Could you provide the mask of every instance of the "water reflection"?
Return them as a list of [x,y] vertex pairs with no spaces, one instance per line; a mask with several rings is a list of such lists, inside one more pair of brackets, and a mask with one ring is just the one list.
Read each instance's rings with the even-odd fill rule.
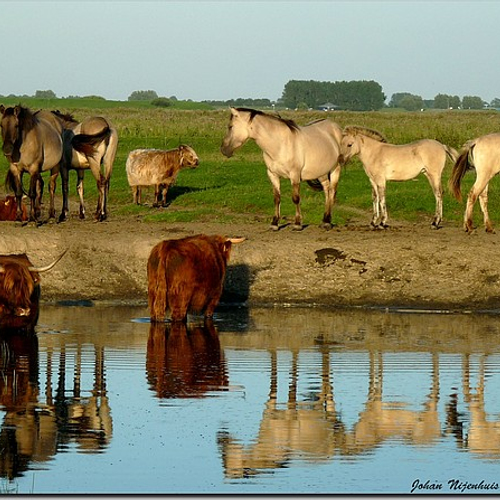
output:
[[[306,476],[310,484],[324,484],[323,493],[350,492],[372,492],[372,470],[388,471],[384,484],[391,486],[401,474],[409,476],[408,485],[417,477],[413,471],[417,459],[421,477],[438,473],[440,463],[454,464],[465,475],[475,462],[483,467],[500,466],[500,400],[497,393],[500,380],[500,324],[497,316],[398,314],[375,311],[332,311],[317,309],[221,309],[213,323],[148,323],[146,308],[112,307],[43,307],[37,327],[0,330],[0,478],[23,478],[29,470],[37,471],[37,492],[86,493],[98,487],[99,492],[137,492],[146,483],[157,493],[190,492],[209,493],[213,484],[219,492],[238,492],[237,487],[249,487],[244,491],[259,492],[258,485],[291,484],[297,477],[295,486],[272,490],[279,493],[305,492],[300,489]],[[176,464],[157,470],[147,459],[155,455],[155,464]],[[211,471],[183,477],[179,471]],[[70,472],[65,464],[70,455],[76,471]],[[336,478],[333,484],[325,484],[325,477]],[[51,487],[40,486],[45,476]],[[387,492],[407,491],[396,487]],[[92,487],[84,478],[92,477]],[[402,455],[407,461],[393,460]]]
[[187,324],[182,322],[168,323],[154,323],[150,325],[147,347],[146,369],[149,386],[155,393],[158,398],[176,398],[201,397],[206,396],[208,392],[224,390],[228,385],[228,379],[223,352],[221,348],[218,332],[212,320],[207,320],[203,325]]
[[[20,476],[29,469],[31,463],[48,463],[59,451],[63,451],[73,441],[83,450],[96,452],[105,448],[109,442],[113,431],[104,375],[104,348],[100,347],[95,350],[94,382],[89,396],[83,396],[81,386],[81,347],[72,352],[73,359],[69,364],[65,344],[57,351],[50,345],[45,352],[44,367],[45,380],[40,380],[39,342],[34,324],[20,329],[12,328],[0,328],[0,403],[4,416],[0,431],[0,477],[11,479]],[[73,388],[68,392],[66,385],[68,363],[72,368],[71,381]]]

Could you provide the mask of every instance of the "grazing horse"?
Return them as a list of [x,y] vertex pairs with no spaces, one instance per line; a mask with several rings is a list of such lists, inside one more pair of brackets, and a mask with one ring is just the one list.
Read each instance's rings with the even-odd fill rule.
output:
[[441,179],[447,156],[454,162],[459,154],[452,148],[432,139],[423,139],[408,144],[400,145],[388,144],[385,138],[377,131],[362,127],[348,126],[344,130],[341,146],[341,153],[346,163],[353,156],[358,155],[372,186],[373,202],[373,216],[371,224],[374,227],[387,227],[386,188],[386,181],[400,181],[411,180],[422,172],[427,178],[433,191],[436,202],[435,214],[432,221],[432,226],[438,229],[442,218],[443,207],[442,202],[442,186]]
[[295,219],[293,229],[302,230],[302,217],[300,207],[300,181],[307,181],[310,186],[316,189],[319,181],[325,194],[325,207],[322,226],[328,229],[331,228],[331,213],[335,200],[337,186],[339,181],[341,165],[339,163],[339,145],[342,135],[342,129],[335,123],[326,119],[319,120],[304,126],[297,125],[294,121],[266,114],[260,111],[244,108],[231,108],[231,115],[227,132],[223,140],[221,151],[228,158],[249,139],[253,139],[262,150],[269,179],[273,187],[274,201],[274,214],[271,224],[273,230],[279,230],[280,210],[280,178],[289,178],[292,186],[292,199],[296,208]]
[[95,221],[104,221],[107,217],[107,200],[111,176],[118,145],[118,135],[116,130],[104,117],[89,117],[80,122],[74,119],[72,115],[63,114],[58,111],[51,111],[53,118],[63,126],[63,143],[64,149],[63,162],[61,166],[61,172],[63,199],[63,206],[59,222],[67,221],[69,210],[69,200],[68,196],[69,182],[69,172],[72,168],[77,171],[77,191],[80,201],[80,219],[85,219],[85,209],[83,197],[84,188],[83,183],[85,169],[90,169],[96,180],[99,194],[95,216]]
[[50,203],[49,218],[55,218],[54,198],[56,182],[63,156],[62,128],[46,120],[44,116],[32,112],[28,108],[18,105],[14,107],[6,107],[0,104],[1,120],[1,130],[3,142],[3,152],[9,163],[9,171],[5,182],[14,190],[17,206],[16,220],[22,221],[22,199],[23,193],[22,176],[25,171],[30,174],[30,186],[28,195],[31,201],[29,217],[30,221],[38,222],[40,216],[44,182],[40,173],[50,170],[51,174],[49,187],[50,195]]
[[476,169],[476,179],[468,195],[465,213],[464,214],[464,227],[465,231],[470,233],[473,229],[472,215],[475,202],[479,199],[481,209],[483,213],[483,218],[486,232],[493,233],[493,226],[488,213],[488,188],[489,182],[494,176],[500,172],[500,133],[492,133],[466,142],[463,147],[457,160],[453,168],[451,176],[449,180],[449,189],[459,202],[462,198],[460,186],[462,179],[467,171],[474,168]]

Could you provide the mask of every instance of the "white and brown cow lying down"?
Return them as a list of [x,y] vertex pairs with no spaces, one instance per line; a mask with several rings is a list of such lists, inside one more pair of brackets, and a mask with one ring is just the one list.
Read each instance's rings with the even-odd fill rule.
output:
[[141,204],[141,186],[155,185],[155,201],[153,206],[166,206],[166,199],[168,188],[175,183],[178,174],[181,169],[188,168],[196,168],[199,164],[199,159],[196,153],[190,146],[184,145],[180,145],[179,147],[171,150],[149,149],[137,149],[130,152],[126,162],[126,169],[128,181],[132,189],[133,198],[133,202],[137,204]]

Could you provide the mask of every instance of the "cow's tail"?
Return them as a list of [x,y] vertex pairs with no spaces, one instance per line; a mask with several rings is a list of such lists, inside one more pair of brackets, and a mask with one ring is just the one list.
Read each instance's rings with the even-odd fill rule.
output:
[[93,156],[96,151],[96,147],[103,141],[109,138],[111,134],[111,130],[109,126],[106,126],[102,131],[96,134],[78,134],[73,137],[71,142],[72,146],[75,150],[88,156]]
[[165,251],[162,243],[161,247],[155,249],[153,254],[148,263],[148,302],[151,319],[154,321],[161,321],[164,319],[167,307],[166,259]]
[[461,186],[461,182],[466,172],[474,168],[473,156],[472,155],[475,144],[474,141],[470,141],[465,144],[454,165],[452,171],[448,184],[449,190],[454,197],[459,201],[462,201]]

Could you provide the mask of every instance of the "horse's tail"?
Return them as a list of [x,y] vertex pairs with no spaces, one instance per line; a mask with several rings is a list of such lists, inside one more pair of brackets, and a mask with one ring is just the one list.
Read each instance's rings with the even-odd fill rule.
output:
[[475,142],[473,141],[468,141],[464,146],[460,154],[456,160],[448,183],[449,190],[458,201],[462,201],[461,187],[460,189],[461,182],[466,172],[474,167],[472,152]]
[[456,162],[459,156],[459,154],[456,149],[453,148],[444,144],[443,145],[444,149],[447,155],[451,161]]
[[78,134],[73,137],[71,142],[72,146],[75,150],[84,154],[88,156],[93,156],[96,151],[96,147],[103,141],[109,138],[111,134],[111,130],[109,126],[106,126],[102,131],[96,134]]
[[309,186],[315,191],[323,191],[323,188],[321,183],[318,179],[314,179],[312,180],[308,180],[306,181]]

